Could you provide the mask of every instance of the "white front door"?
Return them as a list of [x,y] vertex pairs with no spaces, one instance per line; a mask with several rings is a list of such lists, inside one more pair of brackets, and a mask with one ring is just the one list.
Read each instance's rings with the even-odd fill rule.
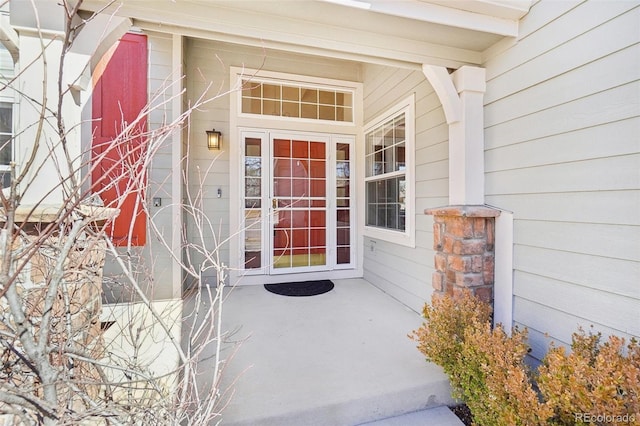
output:
[[354,215],[351,190],[350,161],[354,137],[297,132],[260,131],[241,131],[241,140],[243,144],[243,186],[242,203],[244,211],[244,271],[250,274],[283,274],[320,272],[352,267],[353,256],[352,249]]

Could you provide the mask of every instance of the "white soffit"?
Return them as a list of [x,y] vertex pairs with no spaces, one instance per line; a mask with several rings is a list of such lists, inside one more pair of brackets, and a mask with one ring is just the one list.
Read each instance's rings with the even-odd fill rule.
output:
[[[467,64],[478,65],[481,61],[482,52],[505,37],[516,36],[518,22],[511,7],[501,7],[498,1],[460,1],[460,7],[450,7],[459,4],[457,0],[438,2],[415,0],[235,0],[127,0],[117,4],[116,14],[133,19],[136,26],[146,29],[202,38],[351,60],[394,64],[418,68],[425,63],[453,68]],[[86,0],[82,6],[88,10],[98,10],[108,2],[101,0]],[[514,0],[517,4],[529,2]]]

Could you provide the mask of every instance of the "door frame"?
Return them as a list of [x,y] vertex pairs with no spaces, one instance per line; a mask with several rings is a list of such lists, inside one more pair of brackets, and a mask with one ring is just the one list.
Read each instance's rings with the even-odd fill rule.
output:
[[[336,198],[336,144],[349,144],[349,163],[351,171],[350,181],[351,191],[357,183],[355,172],[356,162],[356,137],[352,135],[309,132],[294,130],[248,128],[238,128],[237,143],[238,192],[237,200],[231,207],[232,217],[234,211],[238,212],[237,219],[240,226],[237,232],[238,248],[240,259],[234,269],[242,284],[294,281],[313,279],[348,278],[362,277],[359,244],[360,224],[356,198],[354,193],[350,193],[350,254],[351,262],[347,264],[338,264],[336,260],[337,241]],[[273,250],[274,212],[271,205],[272,193],[273,160],[272,141],[278,138],[316,139],[326,143],[326,161],[327,211],[326,229],[327,263],[321,266],[279,270],[273,267]],[[252,269],[244,269],[241,263],[244,258],[245,224],[245,199],[243,185],[244,177],[244,145],[245,137],[261,139],[261,166],[262,172],[261,187],[261,255],[260,268]]]
[[[362,235],[364,216],[362,208],[364,204],[364,194],[356,188],[363,179],[363,172],[358,160],[364,156],[363,133],[363,85],[359,82],[245,68],[229,66],[231,87],[240,87],[240,80],[248,75],[263,76],[284,81],[315,84],[330,87],[335,87],[352,89],[354,94],[353,123],[337,123],[307,120],[295,120],[282,117],[240,115],[241,91],[232,92],[229,97],[229,120],[227,132],[228,136],[226,144],[229,162],[229,242],[229,285],[258,285],[270,283],[298,281],[310,279],[342,279],[363,277],[363,259],[364,241]],[[243,157],[241,134],[242,130],[256,130],[271,129],[275,131],[310,132],[330,134],[335,138],[345,137],[353,140],[351,168],[353,191],[358,191],[353,198],[354,208],[351,225],[353,230],[352,239],[352,265],[347,268],[336,268],[329,271],[276,275],[261,274],[251,275],[243,270],[244,258],[242,234],[243,218],[243,209],[241,197],[243,169],[241,162]]]

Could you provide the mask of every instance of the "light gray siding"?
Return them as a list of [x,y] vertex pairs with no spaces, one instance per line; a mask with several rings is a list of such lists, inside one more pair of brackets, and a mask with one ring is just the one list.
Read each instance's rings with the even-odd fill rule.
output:
[[485,64],[488,79],[485,100],[485,162],[487,203],[514,212],[514,324],[529,327],[534,358],[543,358],[549,340],[569,345],[572,333],[580,326],[588,330],[591,325],[605,335],[640,336],[640,138],[640,34],[638,27],[640,12],[637,2],[537,2],[521,23],[521,35],[518,41],[492,50]]
[[424,209],[446,205],[448,201],[448,129],[439,99],[426,79],[422,72],[406,70],[374,65],[365,65],[363,71],[365,123],[380,114],[411,93],[416,95],[416,127],[415,151],[406,155],[413,155],[415,160],[415,211],[411,213],[416,216],[416,247],[412,248],[364,236],[364,278],[419,313],[425,302],[429,301],[432,293],[431,278],[433,271],[433,244],[432,217],[424,215]]

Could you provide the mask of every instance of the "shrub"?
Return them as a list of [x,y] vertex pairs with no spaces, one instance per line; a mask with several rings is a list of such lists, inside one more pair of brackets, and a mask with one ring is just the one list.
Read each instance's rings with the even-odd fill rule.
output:
[[465,331],[465,340],[460,357],[460,377],[454,379],[474,416],[474,421],[479,425],[521,425],[525,426],[545,425],[554,411],[548,406],[540,401],[530,379],[529,370],[523,361],[529,350],[526,341],[528,332],[515,330],[509,337],[499,325],[492,330],[489,322],[481,324],[473,324]]
[[469,407],[477,425],[542,425],[553,412],[545,405],[540,403],[528,377],[528,371],[523,361],[528,349],[526,343],[526,332],[515,331],[512,337],[507,336],[500,326],[491,331],[490,322],[491,307],[468,293],[464,293],[461,297],[455,300],[449,297],[433,298],[431,307],[426,305],[423,312],[426,322],[409,336],[418,342],[418,349],[431,361],[441,365],[450,379],[454,397],[462,399]]
[[425,304],[423,311],[425,321],[421,327],[410,334],[410,338],[418,342],[418,349],[426,356],[428,360],[442,366],[446,374],[450,376],[459,368],[459,361],[457,355],[461,352],[464,341],[466,328],[472,323],[489,323],[491,316],[491,307],[485,303],[465,292],[461,298],[455,300],[449,297],[432,297],[432,306]]
[[640,414],[640,347],[635,339],[625,348],[625,339],[613,336],[604,344],[600,344],[600,335],[587,335],[581,330],[573,336],[572,353],[566,354],[564,348],[552,348],[543,361],[535,382],[524,361],[529,349],[527,345],[527,331],[514,330],[509,337],[500,325],[492,329],[490,322],[490,307],[469,293],[465,293],[457,299],[433,297],[431,306],[426,305],[423,312],[426,322],[409,336],[418,343],[418,348],[428,360],[442,366],[451,383],[454,397],[462,399],[468,406],[477,425],[507,426],[516,425],[580,425],[595,424],[628,425],[635,424]]
[[604,424],[621,425],[636,424],[640,415],[640,348],[637,341],[633,340],[627,346],[625,355],[625,339],[612,335],[605,344],[600,344],[601,334],[587,334],[581,329],[572,336],[572,353],[566,355],[564,347],[551,348],[539,369],[538,385],[543,396],[555,409],[554,423],[560,425],[586,425],[591,423],[576,413],[606,416]]

